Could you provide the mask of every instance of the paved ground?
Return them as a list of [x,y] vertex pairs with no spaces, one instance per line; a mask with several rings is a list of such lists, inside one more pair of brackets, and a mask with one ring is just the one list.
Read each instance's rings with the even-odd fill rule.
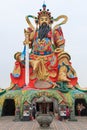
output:
[[32,121],[28,121],[22,122],[24,121],[20,121],[16,122],[12,120],[14,120],[14,117],[10,117],[6,116],[8,117],[0,117],[0,130],[87,130],[87,117],[79,117],[78,118],[77,117],[78,121],[62,121],[62,122],[55,119],[54,120],[49,128],[41,128],[38,124],[36,120]]

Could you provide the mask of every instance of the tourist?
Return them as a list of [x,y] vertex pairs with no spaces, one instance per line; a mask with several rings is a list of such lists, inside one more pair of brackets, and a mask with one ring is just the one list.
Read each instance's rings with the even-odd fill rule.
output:
[[33,118],[32,113],[32,108],[30,104],[29,110],[30,116],[30,120],[34,119]]
[[60,111],[60,121],[65,121],[66,117],[66,112],[64,108],[61,108]]
[[34,120],[35,118],[36,112],[36,108],[35,104],[33,104],[32,109],[32,114]]
[[68,106],[66,106],[66,119],[69,119],[70,117],[70,111]]
[[81,103],[82,104],[78,103],[77,106],[78,116],[81,116],[81,113],[84,108],[83,104]]

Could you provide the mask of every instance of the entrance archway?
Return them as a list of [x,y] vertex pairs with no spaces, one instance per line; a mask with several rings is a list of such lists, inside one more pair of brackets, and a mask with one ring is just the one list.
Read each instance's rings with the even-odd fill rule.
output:
[[15,103],[14,99],[5,99],[3,106],[2,112],[2,116],[11,116],[15,115]]
[[[87,114],[87,105],[85,99],[81,98],[80,99],[76,99],[75,102],[75,115],[78,116],[86,116]],[[80,108],[80,111],[77,109]],[[79,107],[78,108],[78,106],[79,106]]]

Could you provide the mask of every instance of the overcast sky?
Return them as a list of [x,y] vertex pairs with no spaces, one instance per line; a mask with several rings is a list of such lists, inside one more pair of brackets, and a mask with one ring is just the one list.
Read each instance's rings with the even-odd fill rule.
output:
[[[38,12],[41,7],[42,9],[43,0],[4,0],[0,1],[0,88],[7,88],[10,84],[10,73],[13,71],[15,59],[14,61],[14,53],[16,53],[18,51],[22,51],[23,49],[24,32],[24,28],[27,28],[28,26],[25,19],[25,16],[31,14],[37,16],[37,12]],[[87,87],[87,0],[45,0],[47,7],[51,12],[52,16],[55,18],[60,15],[63,14],[68,16],[68,22],[64,25],[62,25],[63,32],[66,40],[65,47],[65,51],[67,51],[71,56],[71,60],[73,68],[76,70],[78,78],[78,81],[81,87]]]

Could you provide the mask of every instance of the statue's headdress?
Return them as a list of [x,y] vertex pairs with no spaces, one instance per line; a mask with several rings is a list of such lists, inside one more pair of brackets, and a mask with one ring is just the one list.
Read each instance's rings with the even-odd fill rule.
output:
[[45,16],[49,18],[50,19],[50,23],[53,23],[53,17],[51,17],[51,11],[50,13],[48,8],[46,11],[46,4],[43,4],[42,7],[44,9],[40,9],[40,12],[38,12],[37,20],[36,21],[40,19],[40,17]]
[[44,9],[40,9],[40,12],[38,12],[38,16],[37,17],[35,16],[30,15],[26,16],[26,20],[30,27],[34,29],[35,29],[33,25],[31,23],[29,19],[30,18],[36,19],[35,20],[35,22],[38,23],[39,18],[43,16],[47,16],[50,20],[50,24],[54,23],[52,22],[56,22],[58,21],[62,18],[65,19],[54,27],[55,28],[58,26],[66,23],[68,18],[66,17],[68,16],[62,15],[61,15],[54,19],[51,15],[51,11],[50,13],[48,8],[46,11],[46,4],[43,4],[42,7]]

